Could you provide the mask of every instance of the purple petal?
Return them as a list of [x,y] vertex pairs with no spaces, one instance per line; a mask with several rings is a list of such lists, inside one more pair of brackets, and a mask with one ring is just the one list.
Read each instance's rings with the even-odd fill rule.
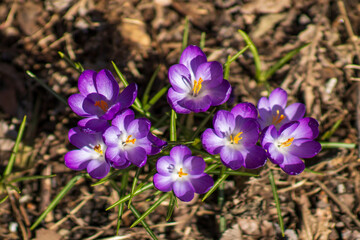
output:
[[214,184],[214,182],[213,180],[208,174],[204,173],[203,174],[195,176],[191,176],[190,181],[196,193],[201,194],[208,192]]
[[258,113],[256,108],[252,103],[244,102],[245,103],[240,103],[235,106],[231,111],[231,113],[235,116],[233,117],[240,116],[243,118],[248,118],[257,119],[258,117]]
[[[300,124],[298,121],[294,121],[283,125],[279,130],[279,139],[286,139],[290,138],[294,136],[296,136],[295,139],[297,138],[301,138],[295,133],[299,132],[298,127],[299,129]],[[303,127],[305,131],[308,127],[306,126],[303,126]],[[299,134],[301,134],[300,132]]]
[[110,106],[108,110],[101,116],[101,119],[108,120],[112,120],[116,114],[120,111],[122,107],[120,102],[118,102]]
[[137,84],[133,83],[130,83],[119,95],[117,101],[118,102],[120,103],[121,107],[120,111],[131,106],[134,102],[137,96],[138,89]]
[[124,169],[130,166],[131,164],[132,163],[124,159],[119,159],[118,161],[113,163],[112,166],[117,169]]
[[130,109],[126,109],[115,117],[112,121],[112,125],[116,126],[120,131],[124,133],[128,127],[129,124],[133,121],[135,116],[134,112]]
[[274,106],[279,106],[283,109],[286,107],[287,103],[287,92],[284,90],[280,88],[275,88],[271,93],[269,97],[269,103],[271,108],[274,108]]
[[289,121],[295,121],[300,119],[303,118],[304,115],[306,110],[305,105],[301,103],[294,103],[285,108],[284,112],[287,117]]
[[[271,109],[269,101],[267,97],[261,97],[258,102],[257,106],[259,110],[260,113],[260,109],[261,109],[268,111],[266,112],[271,111]],[[261,117],[261,112],[260,115]]]
[[158,173],[156,173],[153,178],[153,182],[155,187],[159,190],[164,192],[168,192],[172,190],[173,186],[172,176],[164,176]]
[[72,94],[68,99],[68,103],[71,109],[78,115],[83,117],[87,117],[92,116],[84,110],[83,105],[85,98],[83,95],[79,94]]
[[242,153],[245,159],[244,162],[244,167],[249,169],[253,169],[261,167],[266,163],[267,157],[266,153],[262,147],[255,145],[254,146],[248,147],[243,150]]
[[78,121],[78,126],[84,129],[82,130],[85,131],[89,133],[102,132],[107,129],[110,125],[109,125],[108,121],[107,121],[103,119],[99,119],[96,117],[92,117],[88,118],[85,118]]
[[191,46],[186,47],[182,53],[180,59],[179,63],[185,65],[185,66],[189,71],[191,75],[193,81],[194,78],[195,80],[195,74],[197,70],[198,67],[203,63],[207,62],[207,60],[206,56],[199,47],[193,45],[189,45]]
[[213,122],[214,130],[217,136],[218,136],[222,138],[229,136],[233,131],[235,126],[235,120],[233,115],[229,112],[225,110],[220,110],[214,115]]
[[205,150],[211,154],[215,155],[220,153],[221,149],[224,145],[224,139],[217,136],[214,130],[209,128],[202,133],[201,138],[202,143]]
[[195,80],[199,81],[200,77],[203,81],[203,85],[208,89],[216,87],[220,85],[223,81],[223,72],[222,65],[218,62],[215,61],[211,62],[206,62],[198,66],[195,76]]
[[109,107],[111,107],[111,105],[109,105],[108,100],[103,96],[99,94],[95,93],[90,93],[84,100],[82,106],[82,107],[86,113],[87,112],[89,116],[96,116],[100,117],[105,114],[107,110],[106,109],[102,109],[98,104],[100,103],[104,103],[105,104]]
[[191,91],[192,89],[192,81],[190,73],[186,66],[181,64],[176,64],[172,66],[171,66],[168,72],[168,76],[172,87],[176,92],[183,93],[187,93]]
[[255,119],[249,118],[242,118],[241,116],[237,116],[235,120],[236,123],[235,128],[233,131],[233,135],[237,135],[240,131],[241,132],[243,133],[239,136],[242,137],[241,143],[246,146],[252,145],[254,145],[257,143],[259,136],[259,127],[258,123]]
[[158,159],[156,164],[156,168],[159,174],[169,176],[167,175],[171,175],[173,173],[175,166],[175,161],[169,156],[164,156]]
[[278,132],[275,127],[274,125],[270,125],[270,126],[264,129],[261,135],[260,140],[261,145],[262,145],[265,149],[268,144],[273,144],[278,137]]
[[192,200],[194,196],[194,189],[192,185],[189,181],[175,181],[173,184],[173,189],[174,193],[181,201],[188,202]]
[[90,161],[93,159],[93,154],[92,154],[89,152],[81,150],[73,150],[65,154],[64,158],[65,162],[65,165],[69,168],[73,170],[77,170],[77,171],[85,169]]
[[120,157],[119,154],[120,156],[120,151],[121,151],[119,147],[117,146],[108,146],[105,152],[105,158],[112,162],[118,162]]
[[275,164],[282,164],[284,162],[285,156],[282,152],[280,152],[278,148],[274,145],[276,144],[269,144],[267,148],[267,154],[270,160]]
[[296,175],[301,173],[305,169],[305,165],[303,161],[299,158],[290,154],[288,154],[282,164],[279,164],[280,168],[286,173],[290,175]]
[[181,106],[190,110],[196,113],[200,112],[204,112],[208,110],[211,105],[211,97],[206,95],[202,97],[199,96],[195,97],[188,96],[178,102],[180,106]]
[[78,127],[76,127],[69,130],[68,136],[70,143],[80,149],[81,148],[91,145],[96,145],[98,144],[98,140],[101,139],[101,133],[92,134],[88,134]]
[[146,151],[141,147],[133,147],[131,148],[126,150],[125,153],[126,158],[132,163],[137,166],[140,167],[144,166],[147,160],[147,158]]
[[91,160],[87,166],[87,171],[91,177],[96,179],[100,179],[104,177],[109,173],[110,169],[110,165],[104,160]]
[[151,143],[155,146],[160,148],[168,144],[167,143],[167,142],[160,139],[150,132],[149,132],[147,137]]
[[188,94],[189,93],[180,93],[176,92],[173,88],[170,88],[168,91],[167,96],[167,100],[172,109],[173,109],[178,113],[183,114],[187,114],[191,112],[191,110],[179,105],[179,101],[183,100]]
[[105,69],[102,69],[96,76],[96,88],[98,93],[106,97],[106,99],[112,102],[118,97],[119,91],[119,86],[112,74],[109,70]]
[[294,131],[293,136],[297,136],[294,138],[306,138],[315,139],[319,134],[319,124],[316,119],[310,118],[305,118],[298,120],[299,124],[298,128]]
[[86,96],[92,93],[97,93],[95,85],[96,72],[92,70],[86,70],[81,73],[81,74],[78,81],[78,88],[80,92],[83,96]]
[[151,123],[150,122],[150,121],[144,118],[138,118],[140,119],[135,119],[129,123],[129,124],[126,130],[128,134],[131,134],[133,138],[143,138],[147,136],[149,132]]
[[110,146],[114,146],[114,147],[119,145],[119,136],[120,136],[122,132],[115,126],[112,126],[107,129],[106,130],[103,134],[103,138],[106,145]]
[[181,145],[173,147],[170,151],[170,157],[174,160],[176,165],[183,165],[184,160],[188,158],[192,154],[190,149],[187,146]]
[[232,89],[229,82],[227,80],[223,80],[221,84],[213,88],[207,89],[206,90],[207,94],[211,99],[211,106],[217,106],[222,104],[226,102],[229,98],[231,94],[231,89]]
[[221,149],[220,156],[222,161],[225,166],[230,168],[234,170],[236,170],[243,166],[244,164],[244,159],[241,152],[238,150],[231,147],[225,147]]
[[298,157],[303,158],[309,158],[313,157],[318,154],[321,150],[321,144],[315,141],[306,139],[297,139],[296,141],[295,139],[289,147],[288,153],[289,153]]
[[185,171],[191,175],[198,175],[203,173],[205,169],[206,165],[204,160],[203,159],[203,158],[196,156],[190,156],[192,157],[188,157],[184,162],[184,163],[183,167],[187,170]]

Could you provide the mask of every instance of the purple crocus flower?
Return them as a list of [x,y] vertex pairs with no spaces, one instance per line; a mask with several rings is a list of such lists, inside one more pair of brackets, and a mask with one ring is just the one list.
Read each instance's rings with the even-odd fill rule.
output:
[[92,178],[100,179],[104,177],[109,173],[110,167],[109,162],[105,156],[106,146],[103,141],[101,132],[91,134],[84,132],[80,127],[76,127],[69,130],[68,136],[70,142],[79,149],[73,150],[67,153],[64,157],[65,161],[65,165],[69,168],[77,171],[87,169],[87,171]]
[[263,129],[268,126],[274,125],[278,131],[281,126],[291,121],[295,121],[300,119],[304,117],[305,111],[305,105],[301,103],[294,103],[286,107],[287,103],[287,92],[280,88],[276,88],[270,93],[269,98],[265,97],[260,98],[258,102],[259,116],[260,114],[258,121],[260,125],[261,129]]
[[68,100],[68,103],[72,110],[78,115],[86,118],[79,121],[78,126],[95,131],[99,131],[107,125],[107,120],[112,120],[117,113],[122,110],[127,108],[132,105],[137,95],[137,86],[135,83],[129,84],[119,95],[119,86],[118,84],[109,70],[103,69],[98,73],[92,70],[86,70],[79,76],[78,86],[80,93],[71,95]]
[[319,135],[318,125],[319,126],[318,122],[312,118],[303,118],[303,119],[285,124],[278,131],[273,124],[265,129],[264,130],[261,137],[261,144],[267,152],[268,157],[274,164],[278,164],[283,171],[291,175],[296,175],[302,172],[305,168],[305,164],[301,158],[309,158],[313,157],[321,151],[321,144],[313,140]]
[[205,150],[211,154],[220,154],[221,161],[225,166],[235,170],[241,167],[252,169],[260,167],[264,165],[266,161],[266,153],[261,147],[256,145],[259,137],[259,125],[257,122],[257,111],[254,105],[250,103],[239,103],[230,111],[220,110],[214,115],[213,122],[214,129],[206,129],[201,136],[202,143]]
[[172,148],[170,152],[170,156],[164,156],[158,159],[156,166],[158,173],[155,174],[153,180],[155,187],[161,191],[166,192],[173,191],[176,196],[182,201],[188,202],[192,200],[194,196],[194,193],[202,194],[207,192],[213,186],[214,182],[212,178],[208,174],[204,173],[205,167],[206,166],[203,158],[197,156],[193,156],[190,150],[187,146],[181,145]]
[[223,72],[222,65],[217,61],[207,62],[207,58],[200,48],[196,46],[188,46],[182,53],[179,64],[176,64],[170,67],[168,74],[170,82],[172,86],[168,91],[167,97],[169,105],[178,113],[187,114],[191,112],[204,112],[208,110],[210,106],[217,106],[227,102],[231,92],[231,87],[228,81],[223,78]]
[[111,162],[113,167],[121,169],[127,167],[132,163],[139,167],[143,167],[147,160],[147,155],[153,155],[159,153],[161,149],[166,143],[153,135],[150,131],[151,122],[145,118],[134,119],[135,113],[128,108],[116,116],[112,121],[112,126],[105,131],[103,135],[104,141],[107,147],[105,155]]

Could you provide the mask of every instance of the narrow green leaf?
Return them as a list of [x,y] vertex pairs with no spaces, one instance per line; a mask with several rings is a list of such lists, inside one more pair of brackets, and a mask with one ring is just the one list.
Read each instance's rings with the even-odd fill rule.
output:
[[0,200],[0,204],[1,204],[7,200],[9,196],[10,195],[6,195],[5,197]]
[[[125,78],[124,76],[116,65],[114,61],[111,61],[112,64],[118,76],[125,87],[127,87],[129,84]],[[133,105],[134,105],[138,108],[142,109],[142,106],[140,101],[136,96],[136,98]]]
[[270,168],[269,171],[269,177],[271,186],[274,199],[276,205],[279,222],[280,227],[282,234],[283,238],[285,236],[284,229],[284,224],[283,219],[281,213],[280,202],[279,197],[277,192],[277,188],[275,182],[272,170]]
[[166,221],[170,221],[169,220],[171,217],[174,210],[175,206],[177,206],[177,198],[173,193],[172,191],[171,193],[170,200],[167,213],[166,217]]
[[54,174],[50,175],[38,176],[28,176],[15,178],[10,181],[10,183],[14,183],[22,181],[34,180],[41,179],[51,178],[57,176]]
[[194,140],[203,129],[206,124],[207,124],[210,119],[212,119],[214,113],[216,109],[216,107],[212,109],[212,110],[200,124],[197,128],[193,135],[191,139]]
[[31,77],[33,79],[49,92],[60,101],[66,105],[67,106],[68,104],[66,100],[52,89],[42,80],[40,79],[34,74],[30,71],[26,71],[27,75]]
[[53,200],[46,209],[37,219],[30,228],[30,230],[32,230],[37,227],[46,216],[49,212],[53,210],[64,196],[69,192],[79,179],[80,179],[86,174],[81,174],[72,178],[68,183],[59,193]]
[[[111,209],[120,204],[129,200],[131,195],[129,194],[125,196],[107,208],[106,211],[107,211]],[[140,189],[135,191],[134,196],[138,195],[143,192],[149,189],[153,188],[153,183],[151,182]]]
[[262,72],[261,67],[261,63],[259,55],[256,47],[250,38],[244,31],[240,30],[237,31],[240,33],[241,37],[242,36],[249,47],[253,55],[256,72],[256,79],[261,82],[267,81],[266,80],[261,78]]
[[229,175],[230,174],[224,173],[214,184],[214,185],[205,195],[202,200],[203,201],[204,201],[219,187],[222,182],[226,180],[226,179]]
[[205,45],[206,36],[206,32],[202,32],[201,34],[200,43],[199,45],[202,50],[204,49]]
[[298,54],[301,49],[309,45],[311,43],[307,43],[293,50],[288,53],[271,67],[271,68],[266,71],[265,70],[264,77],[264,81],[266,81],[278,70],[282,67],[289,61],[293,58],[294,55]]
[[58,52],[58,53],[61,59],[64,59],[65,61],[66,62],[73,68],[80,73],[81,73],[85,70],[84,69],[80,63],[79,62],[75,62],[72,60],[66,55],[63,52],[59,51]]
[[187,46],[188,42],[189,30],[189,21],[187,15],[185,19],[184,30],[182,42],[182,46],[181,51],[182,53],[183,51]]
[[136,186],[139,178],[139,176],[142,170],[142,168],[137,168],[135,176],[133,180],[130,196],[130,198],[128,202],[128,209],[130,205],[133,197],[134,197],[134,194],[136,190]]
[[164,200],[170,196],[171,192],[167,192],[161,197],[149,208],[129,227],[131,228],[135,226],[139,223],[144,220],[145,216],[146,217],[156,209]]
[[[223,211],[224,201],[225,203],[224,188],[224,180],[221,184],[220,182],[218,193],[218,206],[220,210],[219,226],[219,230],[221,234],[222,233],[226,230],[226,223]],[[225,173],[224,172],[226,171],[226,167],[224,166],[222,166],[221,171],[221,177],[223,177]]]
[[14,145],[13,150],[9,159],[9,161],[3,173],[4,178],[6,178],[11,174],[15,160],[17,152],[18,154],[19,145],[21,141],[22,137],[24,133],[26,122],[27,116],[25,115],[20,126],[18,134]]
[[125,173],[130,170],[136,167],[134,166],[136,165],[132,165],[130,166],[129,167],[125,169],[127,170],[123,169],[118,169],[114,171],[113,170],[110,174],[105,177],[101,179],[97,182],[93,184],[90,185],[93,186],[97,186],[103,184],[108,181],[121,174],[121,173]]
[[337,120],[333,126],[332,126],[330,130],[326,131],[320,139],[323,141],[324,141],[331,137],[336,131],[342,122],[343,121],[343,117],[342,119]]
[[[238,176],[242,176],[255,177],[259,176],[259,175],[246,172],[242,172],[233,170],[226,170],[224,173],[231,175]],[[214,170],[212,171],[207,172],[210,174],[220,175],[221,173],[221,171],[217,170]]]
[[149,102],[149,103],[144,106],[144,110],[147,111],[164,95],[168,90],[169,86],[166,86],[162,88],[159,92],[154,95]]
[[170,141],[175,141],[177,140],[176,131],[176,120],[177,116],[175,111],[172,108],[171,112],[170,129]]
[[354,143],[349,143],[333,142],[319,142],[321,145],[323,149],[328,148],[345,148],[352,149],[356,148],[356,144]]
[[9,183],[6,184],[6,185],[11,188],[15,190],[17,193],[21,193],[21,190],[17,187]]
[[161,65],[158,65],[158,66],[155,71],[152,75],[143,95],[142,101],[142,105],[145,106],[148,102],[150,92],[154,82],[157,76],[160,69]]
[[305,172],[311,173],[319,175],[323,175],[321,176],[326,175],[324,173],[312,170],[308,168],[305,168],[304,171]]
[[[229,79],[230,71],[230,64],[225,64],[224,75],[224,79],[228,80]],[[228,56],[227,61],[228,63],[230,60],[230,56]]]
[[226,63],[225,62],[225,66],[228,65],[229,65],[233,62],[240,56],[248,49],[249,49],[249,45],[246,46],[235,54],[232,58],[230,55]]
[[[151,236],[153,240],[157,240],[157,237],[156,236],[150,228],[148,224],[147,224],[145,220],[142,220],[141,223],[145,229],[149,234]],[[141,216],[140,214],[132,204],[130,205],[130,209],[137,218],[140,218]]]

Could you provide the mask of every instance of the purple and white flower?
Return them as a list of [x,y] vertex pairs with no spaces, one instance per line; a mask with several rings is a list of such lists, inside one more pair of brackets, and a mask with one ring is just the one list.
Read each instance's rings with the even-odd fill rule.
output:
[[68,100],[68,103],[71,109],[78,115],[86,118],[79,121],[78,125],[83,128],[97,132],[99,131],[107,125],[107,120],[112,120],[117,113],[131,106],[135,100],[137,93],[137,86],[135,83],[129,84],[119,95],[119,86],[115,79],[109,70],[103,69],[98,73],[92,70],[86,70],[79,76],[78,86],[80,93],[71,95]]
[[78,127],[70,129],[68,136],[70,142],[79,149],[73,150],[67,153],[64,157],[66,166],[71,169],[79,171],[82,170],[87,169],[87,171],[92,178],[100,179],[104,177],[109,173],[110,169],[110,164],[108,160],[105,155],[106,146],[102,138],[102,134],[101,132],[90,134],[83,131]]
[[285,124],[291,121],[295,121],[300,119],[304,117],[305,111],[305,105],[301,103],[294,103],[286,107],[287,103],[287,92],[280,88],[276,88],[270,93],[269,98],[265,97],[260,98],[258,102],[259,117],[258,121],[260,125],[261,129],[263,129],[268,126],[273,125],[278,129]]
[[150,131],[151,124],[148,119],[144,118],[135,119],[135,115],[133,111],[128,108],[116,116],[112,121],[112,126],[105,131],[103,135],[104,141],[107,147],[105,155],[111,162],[114,168],[122,169],[127,167],[132,163],[137,166],[140,167],[144,166],[147,160],[147,155],[153,155],[159,153],[166,142],[154,136]]
[[155,187],[161,191],[166,192],[173,191],[176,196],[182,201],[188,202],[192,200],[194,196],[194,193],[203,194],[210,190],[214,183],[213,179],[208,174],[204,173],[205,167],[206,166],[204,161],[201,157],[193,156],[190,150],[187,146],[180,145],[172,148],[170,152],[170,156],[162,156],[157,162],[156,166],[158,173],[155,174],[153,180]]
[[285,124],[278,131],[273,124],[265,129],[264,130],[261,137],[261,144],[267,152],[268,157],[274,164],[278,164],[283,171],[291,175],[296,175],[302,172],[305,168],[305,164],[301,158],[309,158],[313,157],[321,151],[321,144],[313,140],[319,135],[318,125],[319,126],[318,122],[312,118],[303,118],[303,119]]
[[231,91],[231,87],[228,81],[223,78],[223,72],[222,65],[217,61],[207,62],[206,56],[198,46],[188,46],[182,53],[179,64],[176,64],[170,67],[168,74],[169,79],[172,86],[168,91],[167,97],[169,105],[178,113],[187,114],[191,112],[204,112],[208,110],[210,106],[217,106],[226,102],[229,98]]
[[206,129],[201,136],[201,139],[204,149],[211,154],[220,154],[221,161],[225,166],[235,170],[241,167],[252,169],[260,167],[264,165],[266,161],[266,153],[261,147],[256,145],[259,137],[259,125],[257,122],[257,111],[254,105],[250,103],[239,103],[231,111],[219,110],[215,115],[213,119],[213,125],[214,129]]

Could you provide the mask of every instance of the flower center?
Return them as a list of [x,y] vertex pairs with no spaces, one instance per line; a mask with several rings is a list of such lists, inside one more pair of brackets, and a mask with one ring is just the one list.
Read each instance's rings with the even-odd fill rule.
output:
[[136,138],[134,138],[130,140],[130,139],[132,136],[133,135],[129,135],[126,140],[124,144],[125,145],[130,143],[135,144],[136,140]]
[[279,110],[277,110],[276,113],[277,113],[276,116],[273,116],[272,124],[275,125],[279,124],[285,117],[282,113],[281,116]]
[[281,143],[277,146],[280,147],[287,147],[291,145],[294,139],[294,137],[290,138],[284,142]]
[[107,112],[108,108],[108,105],[106,101],[102,100],[98,101],[96,101],[94,105],[95,106],[102,108],[100,109],[103,110],[105,112]]
[[197,81],[198,80],[194,80],[194,86],[192,90],[193,90],[193,96],[197,96],[198,95],[201,88],[202,88],[202,84],[200,84],[204,81],[203,80],[200,76],[200,79]]
[[94,151],[101,155],[103,155],[103,151],[100,144],[99,144],[94,147]]
[[188,173],[183,172],[182,168],[180,168],[179,172],[176,173],[180,176],[178,177],[182,177],[188,175]]
[[231,144],[238,144],[238,142],[243,138],[239,136],[244,132],[239,132],[233,139],[233,137],[231,134],[230,137]]

